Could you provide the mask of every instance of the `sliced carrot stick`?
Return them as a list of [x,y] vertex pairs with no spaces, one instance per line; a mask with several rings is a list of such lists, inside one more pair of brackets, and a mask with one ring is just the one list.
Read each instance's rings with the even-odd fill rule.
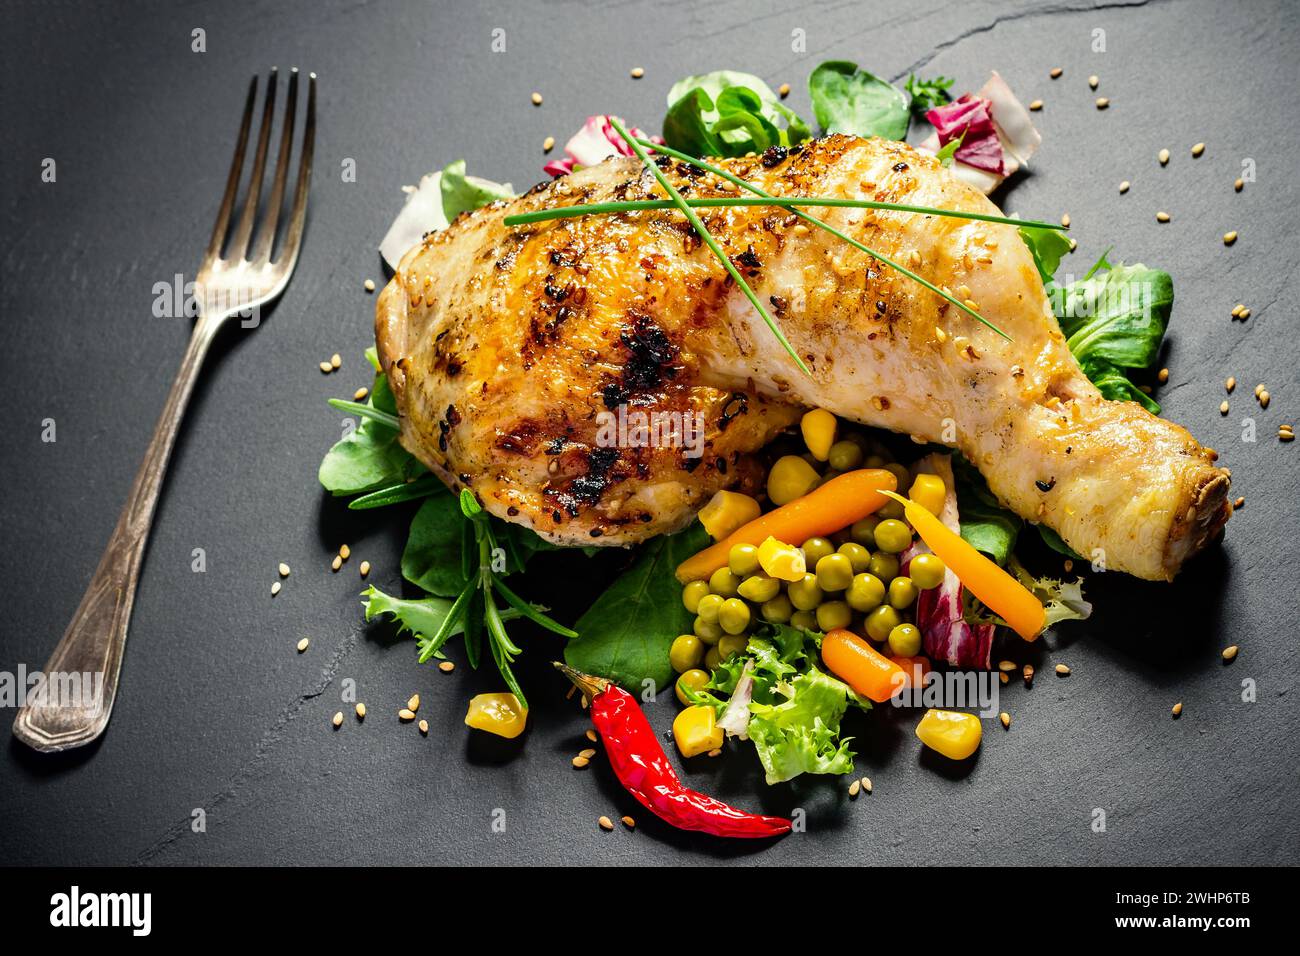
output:
[[829,670],[860,694],[877,703],[884,703],[908,682],[908,676],[904,669],[872,648],[867,641],[847,629],[834,629],[826,634],[822,641],[821,652],[823,662]]
[[1034,641],[1044,628],[1045,610],[1041,602],[1013,577],[944,524],[940,519],[923,507],[886,489],[883,493],[904,505],[905,517],[925,543],[947,566],[964,586],[1027,641]]
[[676,576],[681,583],[705,579],[727,563],[730,550],[736,544],[760,545],[770,536],[797,547],[810,537],[829,535],[877,511],[886,501],[882,492],[896,489],[896,478],[884,469],[861,469],[837,476],[809,493],[745,524],[725,538],[681,563],[676,570]]

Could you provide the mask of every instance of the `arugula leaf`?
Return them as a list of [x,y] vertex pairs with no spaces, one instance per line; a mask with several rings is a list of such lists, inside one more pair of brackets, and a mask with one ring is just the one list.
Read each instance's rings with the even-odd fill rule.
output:
[[904,94],[891,84],[847,61],[828,61],[819,65],[810,75],[809,87],[815,118],[826,133],[843,133],[865,137],[876,136],[891,140],[905,140],[911,116]]
[[784,104],[760,78],[743,72],[723,70],[684,78],[673,85],[668,95],[668,111],[663,122],[663,134],[666,144],[694,156],[742,156],[751,152],[760,153],[772,146],[791,146],[808,138],[811,132],[806,122]]
[[513,198],[514,194],[511,185],[497,183],[465,174],[465,160],[458,160],[449,164],[441,171],[440,188],[443,215],[448,223],[453,222],[460,213],[474,210],[497,200]]
[[[438,633],[453,607],[453,601],[439,597],[428,597],[420,599],[405,599],[389,595],[372,585],[362,592],[366,622],[371,621],[385,614],[391,615],[398,623],[398,634],[409,633],[415,637],[422,661],[432,656],[440,659],[444,656],[438,648],[429,649],[430,637]],[[459,619],[447,632],[439,643],[445,643],[446,639],[462,633],[464,626],[464,616],[460,615]],[[524,616],[515,608],[507,608],[499,613],[504,622]]]
[[1054,277],[1063,256],[1070,251],[1070,239],[1060,231],[1028,227],[1022,227],[1018,230],[1032,255],[1044,285],[1050,290],[1054,282]]
[[[425,472],[424,467],[399,444],[397,429],[371,418],[363,417],[355,430],[333,446],[323,459],[318,471],[318,479],[323,486],[336,496],[354,495],[402,483]],[[389,388],[386,376],[381,372],[377,372],[366,404],[379,411],[395,416],[397,412],[395,400]]]
[[710,538],[698,522],[678,534],[657,537],[643,546],[635,561],[591,606],[574,625],[580,636],[566,644],[565,661],[576,669],[606,677],[627,688],[638,689],[647,678],[659,689],[668,687],[673,676],[667,653],[673,640],[685,629],[690,618],[681,603],[681,585],[674,576],[677,565],[709,544]]
[[905,88],[910,97],[909,109],[915,118],[922,119],[927,111],[952,101],[948,91],[954,84],[954,79],[938,76],[930,80],[919,79],[915,74],[911,74],[905,84]]

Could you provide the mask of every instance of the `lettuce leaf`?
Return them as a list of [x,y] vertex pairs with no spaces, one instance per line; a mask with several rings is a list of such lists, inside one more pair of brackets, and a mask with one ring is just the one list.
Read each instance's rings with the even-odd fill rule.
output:
[[766,774],[766,781],[769,785],[786,781],[804,773],[848,774],[853,771],[853,752],[849,746],[851,739],[839,737],[839,723],[851,700],[857,698],[846,684],[811,666],[788,682],[782,682],[775,687],[776,694],[784,699],[774,704],[751,703],[748,730]]
[[826,133],[841,133],[865,137],[874,136],[889,140],[905,140],[911,115],[905,94],[886,81],[848,61],[828,61],[819,65],[809,77],[809,90],[816,120]]
[[663,122],[663,134],[666,144],[691,155],[732,157],[763,152],[773,146],[792,146],[808,138],[811,132],[806,122],[782,103],[773,91],[758,77],[742,72],[723,70],[687,77],[674,84],[668,95],[669,108]]

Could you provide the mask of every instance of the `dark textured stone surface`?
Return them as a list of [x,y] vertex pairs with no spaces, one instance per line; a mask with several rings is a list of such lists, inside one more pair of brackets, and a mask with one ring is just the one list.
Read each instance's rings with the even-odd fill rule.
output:
[[[154,527],[113,722],[98,746],[52,759],[0,741],[0,861],[23,863],[667,862],[671,861],[1164,863],[1297,862],[1300,749],[1291,710],[1296,686],[1297,446],[1278,445],[1275,426],[1300,412],[1296,333],[1300,132],[1286,115],[1300,82],[1300,29],[1288,4],[1172,0],[1142,4],[1032,3],[611,3],[594,12],[577,3],[436,5],[303,1],[269,3],[10,3],[2,43],[0,367],[7,397],[0,573],[6,585],[0,670],[41,666],[74,609],[124,496],[188,334],[185,321],[151,318],[152,284],[195,269],[223,182],[242,93],[251,73],[295,65],[321,73],[318,163],[306,243],[294,283],[260,328],[226,337],[196,393]],[[668,85],[683,74],[730,66],[795,86],[789,103],[808,116],[804,79],[816,63],[847,57],[896,80],[912,69],[955,76],[966,90],[998,68],[1024,100],[1044,99],[1040,157],[1001,199],[1007,209],[1051,219],[1068,210],[1080,248],[1068,265],[1080,273],[1104,250],[1170,270],[1178,293],[1160,397],[1168,415],[1220,450],[1248,507],[1231,522],[1225,542],[1170,587],[1109,578],[1090,584],[1098,616],[1044,641],[1032,690],[1015,681],[1003,694],[1011,731],[989,722],[980,756],[958,771],[921,757],[909,714],[879,714],[858,725],[861,772],[872,775],[876,793],[850,803],[839,780],[766,789],[750,752],[690,765],[688,780],[749,807],[808,809],[808,832],[768,846],[727,846],[666,831],[622,794],[599,758],[584,774],[568,766],[587,726],[544,663],[559,647],[546,635],[527,636],[533,729],[512,745],[466,733],[464,700],[493,677],[417,667],[409,644],[359,621],[357,562],[370,559],[375,584],[395,588],[405,513],[363,521],[320,493],[315,467],[340,426],[324,399],[364,384],[372,302],[361,282],[382,277],[374,248],[402,199],[398,186],[461,156],[474,172],[524,188],[540,177],[542,139],[565,140],[587,114],[607,110],[656,128]],[[355,679],[372,715],[331,730],[344,678]],[[419,690],[429,737],[397,722],[395,710]],[[637,813],[638,831],[599,832],[596,816]],[[1256,160],[1259,178],[1238,195],[1231,187],[1245,157]],[[1228,418],[1217,413],[1226,375],[1240,380]],[[294,572],[274,603],[267,593],[282,559]],[[355,556],[338,576],[327,565],[344,540]],[[339,350],[342,372],[322,377],[315,364]],[[1267,412],[1249,400],[1256,381],[1274,394]],[[42,158],[58,160],[58,183],[40,183]],[[189,52],[192,28],[206,28],[208,53]],[[1259,441],[1240,441],[1242,416],[1257,419]],[[494,27],[506,29],[508,52],[488,53]],[[190,572],[192,548],[207,549],[207,573]],[[58,443],[39,441],[45,417],[58,420]],[[665,730],[675,707],[664,699],[651,716]],[[343,158],[356,158],[357,183],[339,181]],[[190,832],[190,811],[202,807],[208,832]],[[1238,300],[1253,309],[1244,325],[1227,317]],[[793,29],[806,30],[807,53],[791,53]],[[1258,682],[1258,702],[1240,701],[1245,678]],[[1094,807],[1107,811],[1106,833],[1090,829]],[[1238,642],[1242,656],[1225,667],[1218,652]],[[505,810],[505,833],[490,832],[492,809]],[[1106,30],[1106,53],[1091,51],[1095,28]],[[1066,680],[1049,673],[1056,660],[1074,667]]]

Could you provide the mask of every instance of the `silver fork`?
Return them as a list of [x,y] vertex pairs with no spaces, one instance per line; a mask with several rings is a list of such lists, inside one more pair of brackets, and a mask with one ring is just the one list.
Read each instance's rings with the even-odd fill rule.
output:
[[315,124],[316,76],[309,76],[305,125],[292,206],[277,260],[271,259],[289,169],[299,77],[295,68],[289,78],[287,102],[274,182],[255,246],[248,253],[258,211],[274,112],[277,74],[271,71],[246,197],[236,226],[230,227],[257,97],[257,76],[251,82],[229,176],[213,232],[194,283],[198,314],[192,336],[120,518],[78,608],[46,666],[44,692],[29,691],[30,702],[17,713],[13,734],[38,751],[59,751],[82,746],[96,739],[105,729],[114,703],[128,626],[145,547],[168,460],[189,399],[206,354],[220,328],[235,316],[248,316],[280,295],[294,270],[301,244],[312,165]]

